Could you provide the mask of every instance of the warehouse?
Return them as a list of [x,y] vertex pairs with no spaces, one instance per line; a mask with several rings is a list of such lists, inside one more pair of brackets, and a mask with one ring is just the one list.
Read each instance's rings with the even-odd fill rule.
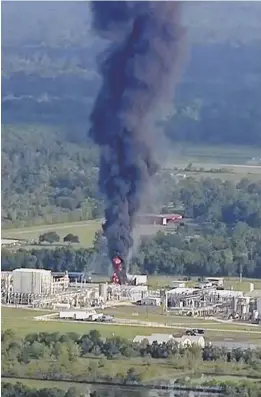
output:
[[35,269],[21,268],[19,269],[15,269],[12,274],[13,278],[13,292],[21,294],[32,294],[39,295],[44,294],[48,295],[52,294],[53,281],[51,271],[42,269]]

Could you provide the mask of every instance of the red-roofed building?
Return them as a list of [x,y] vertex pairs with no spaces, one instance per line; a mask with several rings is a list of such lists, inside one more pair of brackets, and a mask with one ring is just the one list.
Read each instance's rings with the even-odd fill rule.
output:
[[143,224],[150,224],[161,225],[165,226],[170,223],[178,223],[182,220],[183,216],[180,214],[142,214],[137,216],[137,219],[138,223]]

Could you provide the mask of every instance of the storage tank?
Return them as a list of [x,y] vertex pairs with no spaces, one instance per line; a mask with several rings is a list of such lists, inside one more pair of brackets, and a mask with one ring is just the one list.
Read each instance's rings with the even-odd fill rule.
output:
[[99,295],[102,299],[103,298],[104,301],[107,301],[108,288],[108,284],[106,283],[102,283],[104,284],[100,284],[99,287]]
[[42,269],[34,269],[22,268],[20,269],[15,269],[13,272],[13,289],[14,293],[35,294],[52,294],[52,278],[51,271]]

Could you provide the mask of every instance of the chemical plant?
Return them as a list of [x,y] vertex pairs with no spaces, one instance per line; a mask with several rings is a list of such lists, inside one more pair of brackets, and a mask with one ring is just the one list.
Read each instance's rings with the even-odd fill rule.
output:
[[36,308],[55,309],[60,309],[69,307],[74,308],[98,307],[104,305],[106,302],[125,301],[135,302],[142,299],[148,295],[147,276],[142,275],[132,276],[128,276],[131,281],[130,285],[121,285],[113,283],[91,283],[89,279],[84,279],[83,274],[79,273],[52,273],[50,270],[21,268],[22,269],[16,269],[12,272],[1,272],[1,282],[2,304],[25,305]]
[[191,288],[186,287],[185,282],[178,280],[169,281],[170,287],[163,290],[148,290],[147,275],[127,275],[128,284],[108,283],[95,283],[89,278],[85,279],[82,273],[53,273],[49,270],[39,269],[26,269],[16,269],[12,272],[1,272],[1,282],[2,304],[9,305],[26,305],[30,307],[54,310],[61,312],[81,310],[88,314],[81,313],[74,315],[74,319],[86,319],[94,321],[105,321],[104,316],[99,315],[96,320],[94,310],[119,303],[123,305],[132,303],[137,305],[156,306],[161,306],[164,311],[186,316],[209,317],[214,317],[226,320],[231,319],[244,321],[259,324],[261,317],[261,290],[254,290],[254,284],[250,283],[248,292],[229,290],[224,289],[224,280],[220,278],[209,278]]

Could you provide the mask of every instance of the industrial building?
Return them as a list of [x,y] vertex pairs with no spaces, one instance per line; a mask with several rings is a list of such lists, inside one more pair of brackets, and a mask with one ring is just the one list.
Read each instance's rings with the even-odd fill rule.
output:
[[172,280],[170,286],[172,289],[177,288],[185,288],[185,282],[183,282],[179,280]]
[[[52,273],[48,270],[23,268],[16,269],[12,272],[1,272],[1,296],[3,304],[30,305],[34,307],[53,309],[63,309],[75,307],[77,308],[90,307],[99,307],[108,301],[126,301],[135,302],[148,296],[148,289],[147,285],[118,285],[103,283],[92,283],[81,277],[81,273],[73,274],[74,277],[70,277],[70,274],[66,272],[56,272]],[[133,276],[137,283],[144,283],[148,280],[146,275]]]
[[[261,317],[261,304],[259,303],[258,294],[254,297],[250,297],[255,294],[253,290],[247,293],[240,291],[216,289],[218,288],[212,285],[205,288],[177,288],[169,290],[165,292],[165,307],[169,310],[176,310],[179,314],[194,316],[213,316],[225,319],[236,319],[246,321],[258,321]],[[250,290],[254,287],[250,282]]]
[[137,335],[133,340],[134,343],[140,343],[144,341],[148,342],[150,344],[154,344],[152,343],[157,342],[158,344],[169,343],[176,343],[181,347],[190,347],[188,346],[196,345],[200,347],[200,348],[204,348],[206,344],[205,339],[202,335],[196,335],[192,336],[184,335],[181,337],[174,337],[173,335],[169,334],[153,334],[149,336],[145,335],[146,336]]
[[141,305],[152,306],[160,306],[161,304],[161,298],[159,297],[152,296],[148,296],[146,297],[141,299],[140,302]]
[[180,214],[142,214],[137,216],[137,221],[140,225],[141,224],[162,225],[165,226],[171,223],[178,223],[182,220],[183,216]]
[[42,295],[40,294],[52,295],[53,282],[52,278],[51,271],[42,269],[26,269],[15,269],[13,272],[13,293],[29,294]]
[[137,286],[138,285],[147,285],[148,283],[148,276],[146,275],[133,275],[127,274],[127,278],[130,283]]
[[63,311],[84,309],[88,311],[92,308],[102,308],[106,305],[123,304],[132,302],[155,307],[162,305],[164,310],[181,315],[208,317],[212,316],[222,319],[232,319],[251,322],[257,324],[261,322],[261,290],[254,290],[254,284],[250,282],[250,287],[248,292],[221,289],[223,278],[209,278],[205,283],[194,288],[184,287],[184,283],[178,280],[171,283],[175,288],[151,291],[147,288],[147,275],[134,275],[129,277],[136,281],[128,285],[117,285],[110,283],[93,283],[83,278],[81,273],[74,273],[73,276],[66,272],[52,272],[47,269],[16,269],[12,272],[1,272],[1,298],[2,304],[28,305],[32,307]]
[[222,288],[224,287],[224,278],[222,277],[207,277],[206,280],[206,282],[213,283],[211,284]]

